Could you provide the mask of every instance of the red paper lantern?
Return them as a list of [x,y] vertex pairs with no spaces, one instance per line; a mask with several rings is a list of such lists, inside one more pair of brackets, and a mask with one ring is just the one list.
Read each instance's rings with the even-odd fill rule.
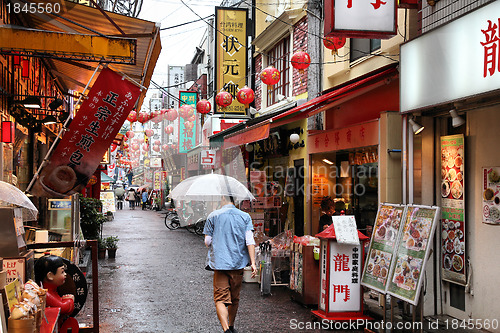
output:
[[247,108],[249,107],[249,104],[253,102],[255,97],[254,91],[250,88],[246,86],[245,86],[239,90],[236,95],[237,100]]
[[190,105],[184,104],[186,105],[181,106],[179,110],[179,116],[185,119],[186,119],[194,115],[194,108]]
[[173,109],[169,109],[165,111],[164,118],[169,121],[173,121],[177,119],[178,118],[178,114],[177,110]]
[[95,175],[91,175],[93,176],[89,179],[88,184],[88,185],[92,185],[91,186],[96,184],[97,182],[97,177]]
[[154,123],[158,123],[162,121],[162,115],[160,111],[159,110],[155,110],[150,113],[150,118]]
[[346,38],[344,37],[328,36],[323,39],[323,43],[326,48],[332,50],[332,54],[336,54],[338,50],[344,46],[346,42]]
[[167,144],[163,144],[161,147],[163,151],[167,151],[169,149],[169,145]]
[[145,131],[145,135],[148,137],[150,137],[154,135],[154,131],[151,129],[146,129]]
[[263,83],[267,85],[273,85],[279,82],[280,78],[280,72],[274,67],[271,66],[266,68],[260,73],[260,77]]
[[192,130],[194,127],[194,122],[190,121],[186,121],[185,123],[184,121],[184,127],[188,130]]
[[156,145],[160,146],[161,145],[161,141],[159,140],[155,140],[154,143],[154,145]]
[[142,144],[143,143],[145,142],[144,137],[139,137],[137,140],[137,142]]
[[293,54],[291,60],[291,64],[294,68],[300,70],[298,71],[302,71],[308,67],[309,67],[310,63],[311,63],[311,59],[308,53],[304,51],[300,50]]
[[127,117],[127,120],[132,123],[137,121],[137,112],[135,111],[131,111]]
[[211,105],[209,101],[204,99],[198,102],[196,106],[197,112],[201,114],[208,114],[211,110]]
[[153,151],[158,152],[160,151],[160,146],[158,145],[153,145]]
[[232,96],[229,92],[225,91],[221,91],[216,95],[215,100],[216,104],[222,108],[223,109],[230,105],[232,102]]
[[139,150],[140,146],[139,148],[139,144],[135,143],[137,144],[133,144],[130,148],[133,150],[131,151],[135,151]]
[[169,125],[165,127],[165,133],[170,135],[171,134],[174,132],[174,127],[173,125]]
[[132,131],[130,130],[126,132],[126,137],[129,138],[133,138],[135,135],[136,134]]
[[142,124],[143,124],[149,120],[149,116],[148,113],[144,112],[140,112],[138,116],[138,121]]
[[143,151],[144,150],[148,150],[149,149],[149,145],[146,143],[145,142],[142,146]]

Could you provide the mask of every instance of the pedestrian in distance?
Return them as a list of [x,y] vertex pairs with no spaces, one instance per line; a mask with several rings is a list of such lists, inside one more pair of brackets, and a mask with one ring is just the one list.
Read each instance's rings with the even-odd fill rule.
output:
[[146,206],[148,198],[148,192],[144,189],[142,192],[142,210],[145,210],[146,208]]
[[139,207],[141,204],[142,199],[141,192],[139,192],[139,188],[135,193],[135,206]]
[[221,202],[221,208],[209,214],[204,228],[205,240],[205,245],[209,248],[207,258],[207,265],[206,269],[214,271],[213,280],[215,308],[224,333],[235,333],[234,324],[238,308],[244,267],[251,265],[253,278],[257,272],[255,260],[255,243],[253,235],[253,224],[249,214],[240,210],[235,207],[233,198],[224,196]]
[[136,194],[134,189],[132,188],[128,190],[127,197],[126,197],[129,202],[129,208],[133,210],[134,208],[135,210],[135,204]]

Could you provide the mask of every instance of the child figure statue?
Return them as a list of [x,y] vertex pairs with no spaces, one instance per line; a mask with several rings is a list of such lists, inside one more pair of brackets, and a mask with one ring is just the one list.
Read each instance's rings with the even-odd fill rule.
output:
[[59,307],[61,312],[61,318],[59,322],[61,328],[59,332],[67,332],[67,328],[71,327],[73,333],[78,332],[78,323],[76,319],[70,316],[74,310],[74,295],[68,294],[61,296],[57,293],[57,288],[65,283],[66,277],[65,266],[61,257],[50,255],[45,255],[37,260],[34,267],[35,273],[35,279],[37,283],[47,289],[46,302],[47,307]]

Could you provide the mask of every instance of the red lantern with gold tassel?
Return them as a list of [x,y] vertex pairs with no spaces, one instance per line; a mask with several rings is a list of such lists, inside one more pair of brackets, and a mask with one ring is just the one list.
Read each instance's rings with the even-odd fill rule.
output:
[[308,53],[304,51],[300,50],[293,54],[291,60],[291,64],[294,68],[300,70],[298,71],[302,74],[305,69],[308,68],[311,62],[311,59]]
[[215,100],[216,104],[222,108],[223,109],[224,109],[232,103],[232,96],[229,92],[225,91],[221,91],[216,95]]
[[151,112],[150,116],[150,120],[154,122],[154,123],[158,123],[162,121],[163,120],[161,112],[159,110],[155,110]]
[[131,111],[127,117],[127,120],[132,123],[137,121],[137,112],[135,111]]
[[164,119],[168,120],[169,121],[174,121],[178,118],[178,114],[177,110],[173,109],[167,109],[164,115]]
[[165,127],[165,133],[169,135],[173,133],[174,131],[174,127],[171,125],[169,125]]
[[182,105],[179,110],[179,116],[185,119],[186,119],[194,115],[194,108],[190,105],[184,104],[186,105]]
[[346,38],[344,37],[328,36],[323,39],[323,43],[326,48],[332,50],[332,54],[337,54],[338,50],[344,46],[346,42]]
[[136,134],[132,131],[130,130],[126,132],[126,137],[129,138],[133,138],[135,135]]
[[260,77],[263,83],[269,86],[269,85],[273,85],[279,82],[280,78],[280,72],[274,67],[270,66],[266,68],[260,73]]
[[254,91],[250,88],[246,86],[245,86],[239,90],[236,95],[237,100],[247,108],[249,107],[249,104],[253,102],[255,97]]
[[208,114],[211,110],[211,105],[209,101],[204,99],[197,102],[196,107],[197,112],[201,114]]
[[149,117],[148,113],[144,112],[140,112],[138,116],[138,121],[142,124],[146,123],[145,122],[149,121]]

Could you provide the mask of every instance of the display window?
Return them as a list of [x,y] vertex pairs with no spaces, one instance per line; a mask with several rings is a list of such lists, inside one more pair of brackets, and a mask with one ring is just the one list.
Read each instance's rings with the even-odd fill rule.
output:
[[362,231],[372,224],[376,217],[378,202],[378,152],[377,147],[365,147],[356,149],[330,152],[310,155],[312,166],[311,170],[312,216],[312,229],[313,233],[319,232],[320,220],[329,214],[328,207],[333,204],[325,204],[327,196],[333,203],[334,210],[333,215],[355,215],[358,229]]

